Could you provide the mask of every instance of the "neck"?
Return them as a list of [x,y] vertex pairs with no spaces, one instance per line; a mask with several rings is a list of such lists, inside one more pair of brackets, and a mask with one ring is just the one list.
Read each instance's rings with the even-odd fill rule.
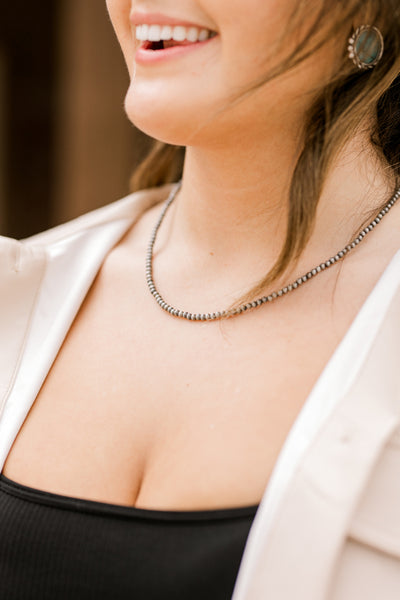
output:
[[[178,258],[183,251],[188,264],[199,272],[205,273],[209,282],[226,278],[242,282],[246,289],[263,277],[276,261],[286,235],[287,199],[298,150],[298,136],[263,136],[256,144],[243,141],[217,148],[187,147],[182,186],[168,218],[170,222],[168,245]],[[294,272],[308,270],[334,254],[347,244],[372,210],[390,198],[393,187],[375,155],[361,135],[352,141],[339,156],[328,177],[319,203],[314,232]],[[227,264],[229,273],[225,276]]]
[[194,148],[187,148],[182,187],[176,211],[176,223],[191,242],[199,248],[208,248],[219,254],[231,253],[233,239],[240,253],[239,246],[245,245],[249,252],[253,246],[256,253],[267,231],[271,241],[280,239],[284,231],[286,216],[285,206],[282,200],[283,191],[288,189],[291,177],[290,172],[294,162],[294,152],[288,152],[286,148],[279,152],[280,162],[275,159],[273,152],[269,153],[270,159],[264,160],[265,154],[255,148],[249,151],[231,153],[230,149],[219,151],[205,151]]

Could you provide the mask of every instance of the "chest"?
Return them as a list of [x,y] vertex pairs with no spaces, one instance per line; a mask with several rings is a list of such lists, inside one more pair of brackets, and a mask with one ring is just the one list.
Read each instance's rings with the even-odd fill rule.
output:
[[199,509],[259,504],[286,437],[314,384],[349,325],[364,294],[359,295],[340,310],[340,297],[332,304],[333,279],[318,296],[296,292],[297,297],[285,298],[265,310],[220,323],[194,323],[177,320],[161,312],[157,306],[148,302],[145,289],[119,293],[118,287],[105,285],[100,278],[89,293],[29,414],[15,441],[4,466],[5,475],[26,485],[68,495],[108,502],[154,508]]

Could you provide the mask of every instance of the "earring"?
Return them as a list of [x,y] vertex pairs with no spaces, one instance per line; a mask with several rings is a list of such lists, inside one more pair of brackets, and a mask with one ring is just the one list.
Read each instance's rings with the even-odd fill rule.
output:
[[383,55],[384,49],[384,39],[379,29],[373,26],[363,25],[356,29],[349,41],[348,51],[349,57],[358,68],[362,70],[370,69],[376,66],[380,61]]

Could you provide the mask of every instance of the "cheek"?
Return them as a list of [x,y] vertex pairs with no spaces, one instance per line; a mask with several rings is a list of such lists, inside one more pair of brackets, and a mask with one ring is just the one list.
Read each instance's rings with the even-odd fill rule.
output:
[[223,48],[227,74],[232,81],[245,84],[262,76],[281,62],[285,54],[289,53],[291,47],[295,46],[294,36],[288,33],[292,15],[298,0],[245,0],[230,0],[230,9],[223,18],[224,43]]
[[131,4],[130,0],[106,0],[106,4],[110,19],[114,29],[130,74],[132,75],[134,60],[134,52],[135,48],[134,43],[134,38],[132,34],[132,30],[129,19],[131,8]]

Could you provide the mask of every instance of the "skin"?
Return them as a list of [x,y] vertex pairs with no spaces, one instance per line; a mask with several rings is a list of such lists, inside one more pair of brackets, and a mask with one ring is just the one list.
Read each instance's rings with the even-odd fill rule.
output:
[[[344,262],[271,305],[223,323],[192,323],[172,318],[159,309],[149,296],[144,280],[143,262],[149,237],[160,210],[160,205],[148,210],[106,259],[7,458],[3,473],[24,484],[67,495],[156,509],[209,509],[259,503],[286,437],[321,372],[400,243],[397,206]],[[207,312],[225,308],[263,276],[276,259],[285,231],[285,202],[305,114],[317,86],[334,68],[347,38],[335,40],[299,67],[272,81],[242,101],[226,108],[239,89],[250,84],[281,60],[291,47],[280,44],[296,0],[140,0],[108,0],[107,5],[131,78],[125,106],[128,117],[139,128],[158,139],[187,146],[182,190],[160,229],[155,250],[155,276],[157,285],[171,303],[190,311]],[[336,160],[321,197],[314,234],[293,272],[297,277],[341,249],[369,210],[391,195],[391,182],[370,148],[362,127]],[[164,65],[134,66],[135,40],[128,16],[132,8],[186,19],[217,31],[220,37],[207,47]],[[293,32],[293,44],[302,32]]]
[[[216,115],[217,111],[234,99],[240,90],[266,74],[295,44],[295,35],[282,46],[282,32],[287,27],[294,5],[293,0],[282,2],[272,0],[262,3],[258,0],[243,3],[238,0],[217,2],[211,0],[200,2],[191,0],[171,3],[159,2],[138,2],[132,4],[132,12],[159,11],[178,18],[185,18],[206,28],[216,31],[218,35],[213,42],[196,54],[152,68],[135,63],[135,51],[139,43],[134,39],[133,30],[127,18],[131,3],[109,0],[107,4],[125,59],[131,80],[125,103],[128,116],[138,127],[150,135],[167,142],[182,145],[221,147],[221,136],[224,142],[243,140],[243,136],[263,138],[266,110],[258,110],[267,103],[269,109],[278,108],[284,95],[290,94],[291,107],[300,87],[305,89],[305,83],[311,76],[310,87],[319,81],[327,65],[326,61],[313,60],[312,68],[304,69],[277,85],[271,84],[236,110],[228,110]],[[236,120],[239,114],[242,120],[240,129]]]

